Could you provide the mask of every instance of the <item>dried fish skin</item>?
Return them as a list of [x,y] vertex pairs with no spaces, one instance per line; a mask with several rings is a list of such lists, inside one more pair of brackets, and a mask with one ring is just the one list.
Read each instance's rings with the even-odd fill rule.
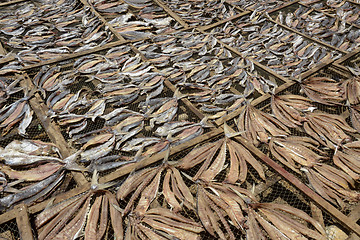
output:
[[342,145],[341,149],[339,149],[334,153],[333,157],[333,161],[335,165],[341,169],[346,173],[353,179],[355,180],[355,181],[360,179],[360,162],[358,158],[356,157],[359,153],[359,141],[356,141]]
[[332,149],[334,149],[338,146],[343,142],[347,142],[351,140],[350,136],[345,133],[348,132],[353,133],[357,131],[349,126],[346,122],[341,116],[319,112],[311,112],[304,114],[307,120],[304,124],[304,130],[311,136],[323,145],[327,146]]
[[[300,239],[308,239],[308,237],[316,239],[321,239],[325,240],[327,237],[325,230],[319,223],[304,212],[298,209],[283,204],[265,203],[254,203],[249,205],[252,208],[251,212],[255,215],[252,219],[252,221],[258,221],[263,228],[268,232],[270,236],[276,236],[280,233],[281,239],[291,239],[295,238]],[[298,220],[299,219],[308,223],[314,226],[315,230],[310,230],[308,226]],[[293,218],[290,216],[296,217],[296,220]],[[267,221],[262,215],[266,217]],[[270,226],[270,222],[272,223]]]
[[311,167],[317,164],[322,161],[327,159],[325,152],[317,148],[321,145],[316,141],[310,138],[306,137],[299,137],[291,136],[283,139],[281,138],[273,138],[270,140],[269,147],[272,155],[282,163],[296,172],[299,173],[299,168],[304,166]]
[[267,143],[270,136],[287,136],[291,131],[281,122],[270,115],[262,112],[254,107],[250,104],[247,104],[241,113],[236,123],[238,130],[243,133],[241,135],[249,140],[256,146],[261,142]]
[[310,99],[301,96],[295,95],[273,95],[271,99],[271,106],[273,115],[281,122],[288,127],[296,128],[302,125],[302,122],[306,120],[302,113],[302,112],[311,111],[315,108]]
[[327,105],[336,105],[340,104],[345,100],[344,95],[344,88],[342,87],[342,83],[332,79],[325,77],[310,77],[310,78],[303,80],[301,84],[302,89],[307,96],[314,101]]

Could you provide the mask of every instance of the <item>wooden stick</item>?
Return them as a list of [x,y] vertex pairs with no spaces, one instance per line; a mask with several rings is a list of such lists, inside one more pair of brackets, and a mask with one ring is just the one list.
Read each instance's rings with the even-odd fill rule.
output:
[[290,6],[299,2],[299,0],[294,0],[296,1],[292,1],[284,4],[285,5],[280,6],[277,8],[272,9],[268,11],[266,11],[268,14],[281,10]]
[[26,205],[22,203],[23,204],[19,204],[16,208],[16,221],[19,231],[21,239],[31,240],[34,239],[30,222]]
[[241,13],[240,13],[236,15],[220,21],[214,23],[209,25],[203,26],[198,27],[197,29],[200,31],[206,31],[210,29],[223,24],[229,21],[235,20],[243,16],[247,15],[251,13],[250,11],[246,11]]

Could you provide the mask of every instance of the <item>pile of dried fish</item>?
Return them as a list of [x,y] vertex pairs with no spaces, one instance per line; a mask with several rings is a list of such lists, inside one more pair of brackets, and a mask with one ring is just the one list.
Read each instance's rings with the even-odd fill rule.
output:
[[328,61],[330,59],[336,59],[340,57],[341,53],[330,50],[299,35],[289,31],[275,23],[268,21],[267,17],[262,15],[252,16],[245,16],[235,21],[230,21],[225,24],[210,30],[214,35],[231,46],[236,48],[241,53],[243,57],[251,58],[267,66],[279,74],[285,76],[290,76],[295,77],[312,68],[317,64]]
[[228,2],[240,7],[244,9],[250,9],[255,11],[256,12],[268,11],[273,9],[276,8],[280,7],[288,1],[278,0],[267,0],[263,1],[249,0],[228,0]]
[[359,12],[360,9],[358,4],[351,3],[353,2],[330,0],[332,1],[320,2],[312,5],[313,8],[320,10],[329,14],[334,14],[340,18],[342,20],[358,25],[360,25]]
[[287,12],[285,8],[285,13],[283,13],[283,10],[278,12],[278,15],[274,16],[278,22],[301,32],[324,42],[340,49],[341,50],[350,52],[354,49],[359,46],[360,40],[360,29],[352,29],[352,27],[346,24],[346,21],[340,21],[339,18],[333,18],[326,15],[322,12],[317,11],[299,4],[298,9],[291,8],[291,12]]
[[[240,107],[246,97],[249,97],[255,90],[261,94],[273,92],[277,84],[274,78],[268,79],[261,76],[255,69],[254,64],[249,60],[237,56],[227,63],[226,59],[230,57],[234,57],[232,53],[219,43],[213,35],[201,34],[194,32],[183,32],[177,34],[152,38],[152,42],[148,41],[142,41],[134,44],[144,55],[151,62],[165,74],[168,75],[168,79],[182,90],[188,97],[191,102],[198,106],[201,111],[210,115],[209,118],[215,119]],[[191,59],[197,55],[202,56],[194,61]],[[242,89],[235,93],[231,88]]]
[[234,7],[226,3],[227,2],[217,0],[213,1],[200,1],[198,0],[186,2],[187,1],[180,2],[176,0],[165,0],[171,10],[178,14],[185,22],[191,26],[207,25],[216,22],[216,21],[225,19],[236,15],[237,13]]
[[[203,133],[203,128],[208,126],[206,118],[199,122],[190,121],[190,117],[186,115],[180,119],[179,108],[179,103],[184,96],[177,90],[172,94],[165,86],[165,75],[153,71],[154,67],[141,60],[140,54],[134,55],[128,46],[121,46],[110,49],[104,56],[95,54],[82,57],[75,61],[72,70],[62,71],[60,66],[43,66],[32,80],[42,93],[50,110],[48,115],[57,120],[76,148],[81,149],[81,161],[88,165],[89,170],[105,171],[130,162],[128,158],[118,156],[111,152],[120,150],[137,156],[136,160],[167,149],[170,145],[175,146],[197,137]],[[71,86],[76,83],[81,84],[82,88],[75,91]],[[88,130],[94,124],[98,126],[96,130]],[[164,97],[164,91],[170,92],[171,96]],[[144,132],[151,132],[152,136],[146,133],[148,137],[144,137]],[[131,103],[133,111],[127,108]],[[179,119],[174,119],[179,114]]]
[[44,198],[52,192],[62,181],[65,175],[65,170],[82,171],[86,169],[75,163],[79,154],[78,152],[64,159],[59,158],[57,155],[58,150],[55,145],[51,143],[47,143],[37,140],[23,140],[21,141],[15,140],[4,148],[0,148],[0,167],[2,174],[2,178],[5,178],[5,183],[2,187],[2,191],[11,193],[1,198],[0,199],[0,210],[6,209],[21,201],[28,204]]
[[96,46],[100,46],[111,41],[114,35],[110,31],[105,29],[102,23],[89,8],[83,7],[75,0],[67,0],[65,1],[59,1],[51,3],[44,1],[39,7],[31,3],[21,4],[17,4],[9,7],[8,11],[2,12],[0,24],[1,38],[5,40],[5,46],[11,47],[12,49],[16,49],[16,58],[24,65],[28,65],[51,59],[92,48]]
[[89,3],[94,6],[97,11],[104,16],[109,19],[109,22],[116,31],[123,37],[130,40],[150,37],[155,34],[162,34],[171,32],[181,28],[182,26],[166,13],[163,8],[155,4],[151,1],[136,1],[130,0],[122,1],[114,0],[116,1],[98,0],[88,0]]

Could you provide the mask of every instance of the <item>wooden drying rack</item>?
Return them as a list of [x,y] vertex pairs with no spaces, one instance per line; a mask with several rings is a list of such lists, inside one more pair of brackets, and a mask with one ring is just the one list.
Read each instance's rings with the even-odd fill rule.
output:
[[[318,207],[327,212],[352,233],[348,239],[357,239],[360,235],[360,226],[356,223],[360,218],[360,204],[354,207],[352,211],[347,215],[341,212],[334,207],[274,161],[243,138],[237,136],[237,140],[245,146],[268,166],[272,168],[279,175],[267,181],[256,186],[255,192],[258,194],[274,184],[283,177],[297,189],[311,199],[312,209]],[[29,206],[27,206],[21,203],[15,206],[10,210],[0,215],[0,225],[15,219],[22,239],[34,239],[28,214],[34,214],[44,209],[50,202],[57,203],[89,190],[91,184],[82,173],[76,172],[72,172],[72,176],[76,183],[77,187],[45,201]],[[55,59],[24,67],[22,76],[21,86],[27,89],[34,89],[34,85],[27,73],[34,69],[44,65],[52,64],[109,49],[113,47],[126,44],[130,45],[133,51],[140,54],[143,60],[148,61],[132,43],[146,39],[129,40],[125,40],[93,7],[88,4],[86,0],[80,0],[84,6],[88,6],[91,10],[116,37],[117,41],[112,42],[105,45],[81,52],[71,54]],[[69,156],[75,151],[64,138],[57,123],[46,117],[47,110],[49,110],[37,91],[30,101],[31,106],[46,132],[51,142],[57,145],[63,157]],[[304,79],[316,73],[325,67],[329,66],[340,70],[345,78],[351,75],[342,63],[355,55],[360,53],[360,47],[350,53],[343,51],[274,21],[275,20],[268,19],[289,31],[300,35],[327,48],[341,52],[344,56],[335,61],[331,60],[324,63],[319,64],[314,68],[300,75],[300,79]],[[210,29],[254,12],[250,9],[243,9],[225,1],[225,4],[231,5],[234,9],[238,10],[239,14],[206,26],[191,27],[180,17],[168,7],[165,3],[160,0],[153,0],[156,4],[160,6],[183,27],[180,31],[194,30],[204,34]],[[213,130],[196,138],[190,142],[179,145],[170,150],[171,155],[175,154],[192,147],[202,142],[223,134],[223,123],[239,115],[243,107],[216,121]],[[166,153],[162,152],[140,162],[126,165],[99,179],[100,183],[110,182],[128,174],[133,171],[150,165],[164,158]],[[252,59],[249,59],[260,69],[280,80],[285,82],[277,88],[275,92],[281,92],[295,85],[296,81],[291,80],[278,74],[266,66]],[[188,109],[201,119],[204,115],[187,99],[181,99]],[[255,106],[269,99],[272,95],[266,94],[252,101],[251,104]],[[300,1],[296,0],[285,4],[275,9],[268,11],[269,14],[298,3]],[[230,51],[238,56],[242,56],[241,52],[219,40],[217,41]],[[29,0],[15,0],[7,2],[0,3],[0,7],[11,5],[22,2],[31,1]],[[175,87],[170,81],[165,81],[165,85],[172,91],[175,92]],[[12,61],[16,58],[11,56],[0,60],[0,64]],[[0,43],[0,52],[6,53]]]

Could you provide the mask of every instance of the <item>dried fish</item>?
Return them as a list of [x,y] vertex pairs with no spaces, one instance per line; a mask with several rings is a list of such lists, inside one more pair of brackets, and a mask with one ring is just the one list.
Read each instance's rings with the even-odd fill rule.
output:
[[350,136],[345,133],[348,132],[352,133],[357,131],[349,126],[346,122],[341,116],[319,112],[314,112],[312,113],[306,113],[305,116],[307,120],[304,124],[304,130],[311,136],[323,145],[327,146],[332,149],[334,149],[338,146],[343,142],[346,142],[351,140]]
[[272,155],[282,163],[294,171],[299,173],[298,168],[305,166],[310,167],[314,166],[321,161],[327,159],[324,151],[318,149],[319,143],[311,138],[305,137],[299,137],[291,136],[284,139],[278,138],[271,138],[269,145],[270,150]]
[[288,127],[292,127],[295,128],[300,125],[305,121],[304,115],[303,117],[301,112],[312,111],[315,109],[310,100],[304,97],[296,95],[273,95],[271,99],[271,104],[272,112],[278,120]]
[[270,115],[262,112],[248,103],[241,113],[236,123],[237,126],[240,132],[244,132],[241,135],[250,140],[256,146],[261,142],[267,143],[270,136],[285,136],[290,133],[289,129],[281,122]]
[[325,77],[311,77],[301,82],[302,89],[307,96],[314,101],[328,105],[332,105],[339,104],[344,100],[344,92],[343,88],[340,83],[335,80]]

